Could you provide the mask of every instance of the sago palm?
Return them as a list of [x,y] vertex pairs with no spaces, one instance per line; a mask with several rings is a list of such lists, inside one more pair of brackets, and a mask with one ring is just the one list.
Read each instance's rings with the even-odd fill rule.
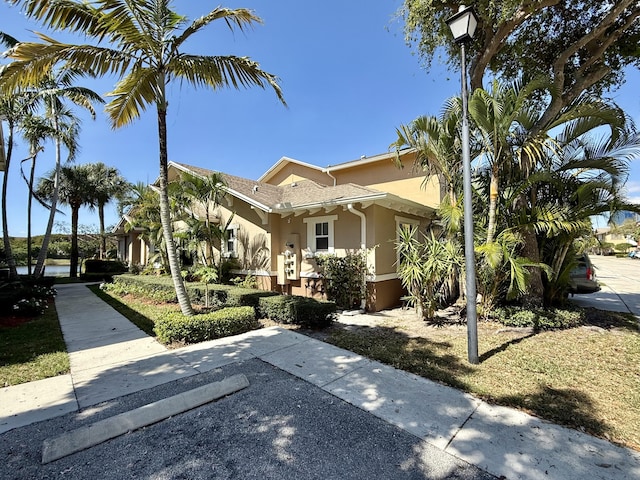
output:
[[80,32],[91,38],[110,43],[110,47],[63,44],[41,34],[42,44],[30,43],[19,44],[12,52],[12,70],[6,77],[5,82],[10,88],[12,84],[35,81],[43,70],[49,69],[55,62],[62,61],[75,68],[100,75],[114,74],[120,77],[106,109],[114,128],[126,125],[137,119],[148,106],[155,106],[157,115],[159,148],[160,205],[162,224],[172,277],[183,314],[190,315],[194,313],[181,276],[177,253],[173,237],[167,189],[167,130],[166,121],[168,102],[166,91],[167,85],[177,80],[198,87],[208,87],[214,90],[225,87],[239,88],[252,86],[271,87],[283,104],[285,102],[275,76],[262,70],[258,64],[247,57],[225,56],[191,55],[181,51],[184,44],[191,36],[218,19],[229,28],[242,30],[262,21],[252,11],[245,9],[230,9],[219,7],[191,23],[183,16],[174,11],[170,0],[97,0],[91,3],[70,0],[63,2],[43,2],[36,0],[16,0],[23,8],[27,16],[43,21],[48,27]]

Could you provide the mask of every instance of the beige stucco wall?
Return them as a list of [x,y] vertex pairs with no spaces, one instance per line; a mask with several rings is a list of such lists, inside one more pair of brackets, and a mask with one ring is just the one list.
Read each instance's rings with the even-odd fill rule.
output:
[[433,175],[423,187],[424,176],[371,184],[367,186],[396,195],[402,198],[408,199],[435,209],[439,207],[442,198],[440,181],[437,176]]
[[288,162],[282,169],[275,173],[266,182],[272,185],[286,185],[304,179],[308,179],[324,185],[332,185],[332,179],[318,169],[311,168],[292,162]]

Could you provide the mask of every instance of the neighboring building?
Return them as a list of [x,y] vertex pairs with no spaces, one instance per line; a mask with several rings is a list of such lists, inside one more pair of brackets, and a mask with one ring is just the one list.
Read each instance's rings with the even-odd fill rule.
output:
[[[636,247],[638,243],[632,238],[629,235],[625,235],[620,233],[611,233],[611,227],[602,227],[595,229],[595,235],[600,245],[609,244],[614,245],[625,243],[629,245],[629,248]],[[605,253],[613,253],[613,251],[611,250]]]
[[[285,157],[280,160],[256,181],[222,173],[227,184],[225,197],[216,214],[216,221],[228,226],[229,239],[216,247],[216,255],[232,257],[241,255],[239,238],[262,238],[270,254],[270,267],[262,270],[245,270],[238,273],[251,273],[260,279],[261,288],[297,295],[320,297],[323,291],[321,277],[314,257],[319,254],[343,255],[349,250],[368,249],[367,260],[370,271],[367,281],[368,291],[367,308],[373,312],[398,305],[403,292],[396,270],[397,258],[395,248],[398,229],[413,224],[425,233],[429,229],[442,196],[442,189],[437,176],[428,179],[423,188],[424,173],[414,167],[415,153],[406,149],[399,157],[394,153],[384,154],[323,168]],[[125,233],[123,220],[114,231],[120,235],[120,258],[131,263],[144,263],[148,258],[138,232]],[[169,162],[169,182],[174,181],[184,172],[205,177],[215,172],[204,168]]]

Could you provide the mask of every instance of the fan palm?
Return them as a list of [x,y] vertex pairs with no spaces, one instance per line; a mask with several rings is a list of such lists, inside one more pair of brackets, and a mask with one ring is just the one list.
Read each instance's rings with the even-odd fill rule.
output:
[[82,206],[95,206],[95,200],[91,178],[91,168],[87,165],[79,165],[77,166],[63,166],[58,174],[54,169],[45,177],[40,179],[36,191],[39,198],[51,201],[55,195],[62,205],[68,205],[71,209],[71,244],[70,277],[77,278],[79,253],[78,244],[78,229],[79,211]]
[[10,65],[11,71],[5,77],[5,89],[24,82],[33,82],[57,61],[63,61],[72,67],[102,75],[112,73],[120,77],[106,110],[115,129],[136,120],[149,105],[155,106],[158,123],[160,203],[162,225],[172,277],[181,309],[184,315],[193,315],[193,310],[182,279],[173,237],[167,189],[167,131],[166,120],[168,104],[166,88],[169,83],[179,80],[197,87],[221,88],[228,87],[270,86],[284,105],[282,93],[275,76],[262,70],[257,63],[246,57],[190,55],[181,51],[183,44],[193,35],[216,20],[224,21],[228,28],[242,30],[262,20],[248,9],[230,9],[219,7],[187,25],[187,18],[173,11],[171,0],[100,0],[90,3],[81,1],[43,2],[36,0],[15,0],[24,7],[25,15],[44,21],[49,27],[81,32],[89,37],[110,42],[112,48],[84,45],[80,46],[64,44],[40,34],[43,43],[22,43],[14,48],[11,56],[16,60]]
[[93,192],[96,206],[98,210],[100,235],[100,258],[104,258],[106,251],[106,242],[104,212],[104,208],[109,202],[115,198],[120,198],[127,193],[131,186],[116,168],[107,166],[101,162],[87,165],[90,171],[90,181],[93,186]]

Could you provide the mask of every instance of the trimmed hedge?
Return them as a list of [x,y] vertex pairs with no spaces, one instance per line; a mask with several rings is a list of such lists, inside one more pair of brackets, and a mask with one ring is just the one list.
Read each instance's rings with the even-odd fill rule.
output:
[[335,317],[336,311],[336,304],[333,302],[319,301],[312,298],[297,296],[281,296],[265,297],[261,298],[259,304],[259,314],[272,320],[278,323],[291,324],[295,324],[311,328],[323,328],[329,326]]
[[80,276],[83,280],[94,281],[99,281],[103,280],[109,282],[113,281],[113,275],[121,274],[127,272],[128,270],[127,266],[122,262],[117,260],[109,260],[89,259],[84,262],[84,271]]
[[85,274],[120,274],[128,271],[128,267],[123,262],[116,260],[87,259],[84,263]]
[[176,342],[195,343],[244,333],[257,327],[254,308],[247,306],[243,307],[229,307],[209,313],[190,316],[185,316],[178,312],[169,314],[155,321],[154,330],[159,341],[166,344]]
[[[172,279],[170,277],[144,276],[125,274],[114,277],[114,284],[107,286],[108,290],[118,294],[130,294],[141,297],[146,297],[158,302],[176,303],[177,299]],[[277,292],[265,291],[218,284],[213,284],[208,286],[210,303],[228,306],[250,306],[258,309],[260,298],[279,295]],[[195,304],[205,305],[205,285],[201,283],[185,283],[191,301]]]

